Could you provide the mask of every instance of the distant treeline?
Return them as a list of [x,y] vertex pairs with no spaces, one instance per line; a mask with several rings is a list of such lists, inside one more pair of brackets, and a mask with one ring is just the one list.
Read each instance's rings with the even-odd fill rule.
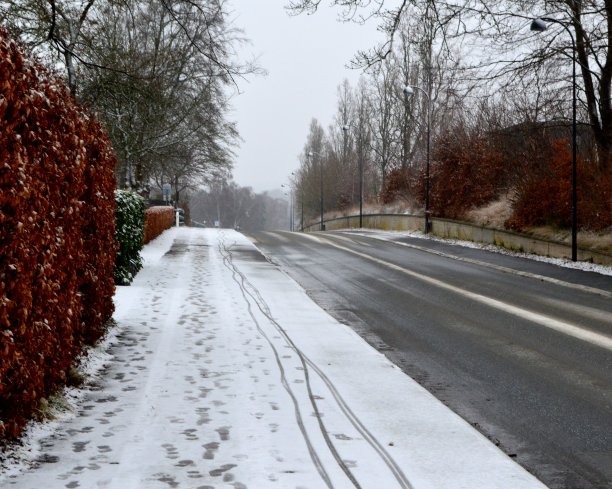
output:
[[204,225],[208,227],[214,226],[217,221],[220,227],[227,228],[239,228],[246,231],[289,229],[289,202],[282,198],[274,197],[268,192],[256,193],[249,187],[241,187],[233,182],[220,181],[211,184],[207,190],[202,190],[191,195],[189,204],[191,221],[192,225]]

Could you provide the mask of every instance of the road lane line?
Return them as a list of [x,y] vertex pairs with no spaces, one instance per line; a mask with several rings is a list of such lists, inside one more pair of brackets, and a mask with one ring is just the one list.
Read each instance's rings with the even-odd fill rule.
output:
[[317,236],[313,234],[307,233],[300,233],[296,235],[301,238],[306,238],[312,241],[316,242],[320,244],[322,241],[320,240],[322,239]]
[[289,241],[289,239],[281,235],[280,233],[276,232],[269,231],[265,231],[261,233],[265,235],[267,235],[273,237],[277,239],[283,243],[288,243]]
[[574,289],[596,294],[605,297],[612,298],[612,293],[598,288],[588,286],[564,281],[554,278],[514,269],[470,258],[462,257],[408,243],[399,242],[392,239],[365,234],[358,234],[359,236],[374,239],[417,250],[459,261],[489,268],[504,272],[535,279]]
[[596,346],[612,351],[612,337],[576,326],[544,315],[526,310],[483,295],[468,291],[446,283],[434,278],[412,271],[400,266],[351,249],[325,239],[320,240],[331,246],[355,255],[435,286],[463,296],[475,301],[541,325],[556,331],[590,343]]
[[340,240],[351,243],[352,244],[356,244],[354,245],[360,244],[353,239],[349,237],[338,234],[333,234],[333,237]]

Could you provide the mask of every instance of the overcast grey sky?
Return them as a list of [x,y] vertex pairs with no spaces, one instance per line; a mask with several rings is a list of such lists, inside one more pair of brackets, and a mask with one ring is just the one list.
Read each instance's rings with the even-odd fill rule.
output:
[[239,82],[241,93],[232,99],[234,110],[232,117],[237,123],[243,142],[238,150],[234,171],[234,179],[240,186],[250,186],[257,192],[279,188],[299,166],[298,157],[303,148],[311,119],[315,116],[325,128],[331,123],[336,109],[337,88],[346,77],[355,86],[361,72],[345,67],[357,51],[371,47],[381,38],[374,22],[364,26],[337,22],[338,11],[329,8],[327,2],[323,2],[319,12],[314,15],[289,16],[284,9],[287,0],[231,0],[232,14],[236,27],[241,27],[252,43],[244,48],[245,53],[259,56],[259,64],[269,72],[267,76],[253,77],[247,82]]

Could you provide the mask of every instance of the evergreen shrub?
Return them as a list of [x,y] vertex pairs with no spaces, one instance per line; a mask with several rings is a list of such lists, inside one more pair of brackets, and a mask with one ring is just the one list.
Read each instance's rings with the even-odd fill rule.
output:
[[116,236],[118,247],[115,270],[115,284],[120,285],[129,285],[137,273],[142,267],[142,260],[140,255],[144,242],[145,209],[144,200],[136,193],[124,190],[116,190],[115,194],[116,204]]

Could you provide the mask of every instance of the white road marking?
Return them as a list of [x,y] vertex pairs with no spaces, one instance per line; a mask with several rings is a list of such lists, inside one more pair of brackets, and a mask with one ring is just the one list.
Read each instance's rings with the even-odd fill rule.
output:
[[340,240],[348,242],[352,244],[359,244],[351,238],[338,234],[334,234],[333,237]]
[[309,239],[318,243],[322,243],[322,239],[317,236],[313,234],[309,233],[300,233],[296,235],[300,237],[301,238],[305,238]]
[[282,235],[282,234],[278,232],[274,232],[266,231],[261,234],[263,234],[268,235],[273,237],[284,243],[288,243],[290,240]]
[[407,269],[403,267],[345,247],[325,239],[321,241],[329,245],[368,260],[435,286],[463,296],[475,301],[544,326],[556,331],[590,343],[596,346],[612,351],[612,337],[567,323],[542,314],[532,312],[483,295],[468,291],[433,278]]
[[463,262],[477,265],[516,275],[527,277],[570,288],[596,294],[605,297],[612,298],[612,293],[601,289],[580,284],[571,283],[550,277],[523,271],[517,270],[502,266],[474,259],[454,255],[412,244],[400,242],[379,236],[360,234],[361,236],[382,241],[417,250]]

